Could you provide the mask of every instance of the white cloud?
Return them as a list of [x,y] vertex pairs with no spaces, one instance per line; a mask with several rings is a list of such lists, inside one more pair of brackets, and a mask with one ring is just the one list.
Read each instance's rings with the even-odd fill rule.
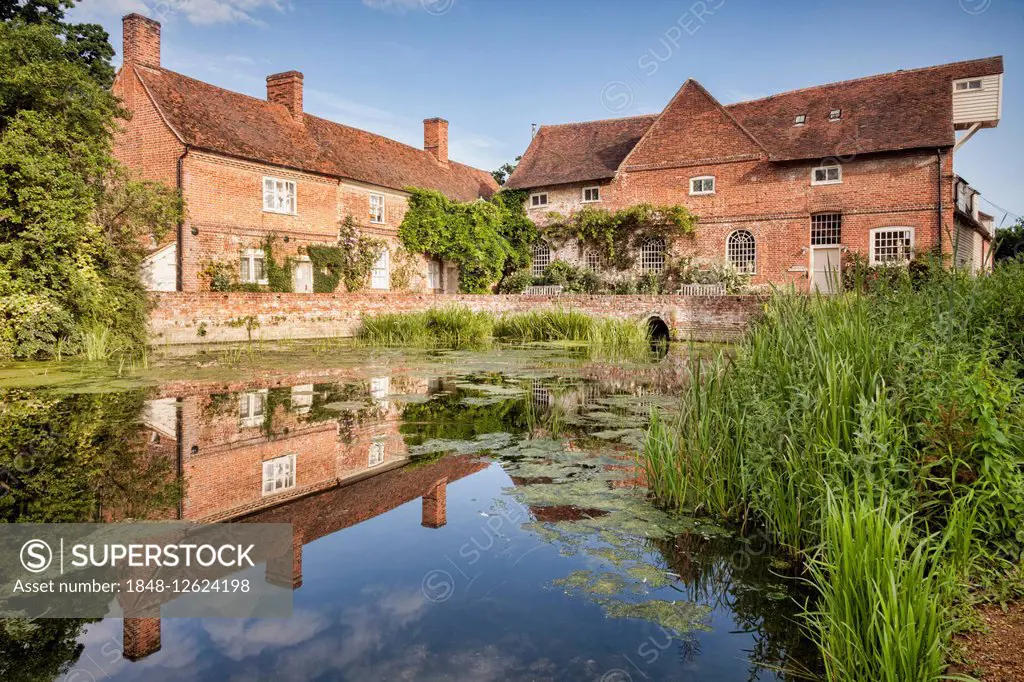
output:
[[269,10],[281,13],[290,8],[290,0],[90,0],[75,7],[75,18],[82,21],[99,20],[122,16],[127,13],[136,12],[162,22],[168,22],[181,18],[195,25],[209,25],[227,23],[247,23],[259,25],[265,23],[258,17],[259,13]]

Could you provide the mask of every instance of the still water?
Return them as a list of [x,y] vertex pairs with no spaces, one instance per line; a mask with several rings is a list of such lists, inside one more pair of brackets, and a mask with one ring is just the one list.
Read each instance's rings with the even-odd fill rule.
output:
[[0,513],[7,522],[145,519],[291,523],[296,537],[292,566],[267,568],[267,578],[294,590],[294,618],[287,620],[198,620],[159,618],[0,622],[0,679],[7,680],[534,680],[699,680],[734,681],[787,679],[780,668],[816,668],[797,622],[800,594],[791,568],[759,541],[704,521],[660,511],[649,502],[635,456],[652,409],[672,410],[687,361],[674,355],[644,366],[586,362],[557,347],[467,353],[406,353],[296,344],[280,348],[157,358],[127,378],[112,378],[114,371],[41,364],[0,370]]

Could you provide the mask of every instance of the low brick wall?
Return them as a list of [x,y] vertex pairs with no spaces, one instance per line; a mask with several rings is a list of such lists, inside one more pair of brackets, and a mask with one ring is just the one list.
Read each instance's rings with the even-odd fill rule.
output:
[[598,316],[641,319],[658,316],[668,324],[674,340],[711,341],[730,341],[741,335],[749,323],[762,309],[763,299],[756,296],[703,297],[674,295],[662,296],[604,296],[446,295],[378,293],[307,294],[159,292],[153,294],[155,306],[150,316],[149,333],[152,344],[175,345],[246,341],[249,337],[267,340],[342,337],[354,336],[363,314],[414,311],[449,305],[464,305],[474,310],[497,313],[529,311],[540,308],[559,308],[579,310]]

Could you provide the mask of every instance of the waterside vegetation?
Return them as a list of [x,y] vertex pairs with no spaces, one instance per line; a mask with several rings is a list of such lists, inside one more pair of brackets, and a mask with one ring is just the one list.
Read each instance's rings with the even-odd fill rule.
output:
[[829,298],[779,294],[768,303],[766,313],[731,354],[693,365],[691,387],[683,392],[678,412],[655,415],[641,457],[654,495],[663,505],[759,527],[805,566],[820,595],[808,608],[806,624],[821,649],[829,680],[935,681],[944,674],[961,606],[984,596],[1004,596],[1019,584],[1024,522],[1024,333],[1024,263],[1012,261],[979,278],[937,269],[908,271],[844,295]]
[[474,312],[463,306],[448,306],[419,312],[403,313],[386,313],[364,316],[356,337],[362,342],[372,346],[459,349],[482,349],[494,343],[523,344],[542,342],[566,342],[580,345],[590,357],[644,360],[650,358],[652,339],[647,324],[641,321],[594,317],[578,311],[559,309],[497,315],[485,312]]

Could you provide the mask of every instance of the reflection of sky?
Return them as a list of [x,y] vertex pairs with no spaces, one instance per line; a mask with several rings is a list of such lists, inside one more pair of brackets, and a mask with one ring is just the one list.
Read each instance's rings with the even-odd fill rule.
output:
[[[582,552],[568,557],[517,524],[527,518],[525,509],[501,491],[512,483],[499,464],[448,485],[448,525],[438,530],[421,527],[420,500],[304,546],[302,587],[295,592],[295,618],[274,620],[163,620],[162,650],[138,663],[111,659],[108,652],[121,641],[121,621],[107,621],[90,627],[82,640],[87,648],[77,667],[102,671],[111,678],[127,680],[346,680],[473,680],[598,679],[609,669],[631,670],[635,679],[747,679],[749,637],[727,634],[736,628],[725,609],[712,614],[713,632],[698,634],[701,654],[690,662],[682,662],[677,643],[668,644],[657,626],[642,621],[607,619],[599,605],[551,586],[552,581],[578,569],[601,569],[598,561]],[[424,595],[424,577],[431,573],[452,586],[451,597],[436,604]]]

